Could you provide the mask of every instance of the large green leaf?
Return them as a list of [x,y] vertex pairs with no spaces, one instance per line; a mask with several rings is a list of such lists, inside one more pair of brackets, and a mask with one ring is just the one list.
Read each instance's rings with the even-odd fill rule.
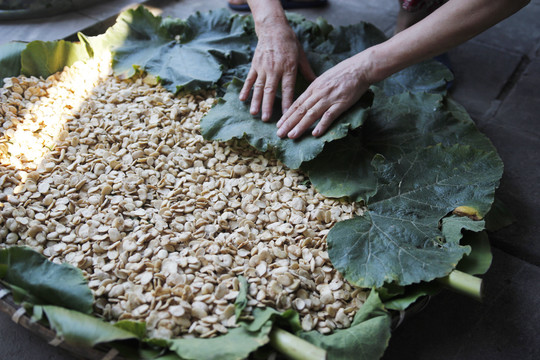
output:
[[[476,221],[467,217],[451,216],[442,219],[442,232],[447,241],[459,243],[463,246],[469,246],[471,249],[470,253],[464,255],[457,265],[456,269],[472,275],[477,275],[485,273],[488,269],[491,263],[492,257],[488,238],[484,231],[485,221]],[[395,284],[390,284],[378,289],[385,306],[388,309],[403,311],[407,309],[410,305],[417,301],[420,297],[434,295],[440,292],[443,288],[442,284],[433,280],[432,282],[422,282],[405,286],[399,286]]]
[[329,32],[322,42],[319,33],[323,33],[323,31],[310,31],[309,41],[303,41],[307,45],[306,54],[316,74],[320,74],[342,61],[374,45],[384,41],[386,39],[383,33],[373,25],[364,22],[351,25],[338,27]]
[[459,144],[469,145],[477,149],[493,152],[495,151],[489,140],[477,130],[472,120],[462,107],[440,94],[418,93],[404,93],[388,97],[378,88],[374,87],[374,102],[363,125],[354,135],[328,145],[320,155],[304,167],[316,189],[325,196],[340,197],[346,196],[355,201],[365,200],[376,192],[377,183],[371,161],[376,154],[382,154],[389,163],[398,161],[402,155],[432,145],[441,144],[448,146]]
[[371,360],[380,358],[383,354],[388,344],[390,337],[391,316],[385,309],[377,293],[373,290],[369,297],[357,313],[350,328],[337,330],[333,333],[329,335],[323,335],[317,331],[313,331],[305,333],[300,333],[299,336],[312,343],[327,350],[328,354],[328,360],[339,359],[347,360],[351,359],[364,360]]
[[245,29],[247,21],[238,16],[231,16],[227,10],[210,11],[204,14],[197,13],[186,20],[174,19],[164,19],[154,16],[142,6],[136,9],[123,12],[119,17],[116,24],[103,35],[95,38],[84,39],[96,53],[110,48],[114,57],[113,67],[116,74],[121,76],[132,77],[139,68],[161,79],[162,85],[172,92],[176,92],[182,89],[189,91],[204,89],[215,86],[227,69],[250,62],[252,35]]
[[297,13],[286,13],[289,24],[295,33],[299,41],[304,49],[314,49],[326,40],[328,36],[335,28],[324,19],[319,17],[315,22],[307,19],[304,16]]
[[264,122],[249,113],[249,101],[243,102],[237,99],[243,83],[236,79],[228,86],[225,96],[208,113],[201,121],[201,132],[206,139],[226,141],[234,138],[239,139],[245,138],[251,145],[263,152],[271,150],[277,158],[290,168],[298,168],[302,163],[314,159],[322,150],[325,143],[345,137],[351,129],[357,128],[363,123],[369,103],[369,96],[364,97],[351,109],[339,118],[325,134],[317,138],[309,134],[296,140],[279,138],[276,134],[277,129],[275,125],[280,115],[280,101],[275,102],[272,121]]
[[[350,25],[333,28],[323,20],[314,23],[297,15],[289,17],[289,21],[306,51],[309,60],[315,72],[320,74],[342,61],[386,40],[384,33],[371,24],[363,22]],[[423,92],[442,93],[446,92],[447,83],[453,79],[453,74],[446,66],[435,60],[429,60],[414,65],[394,74],[377,84],[388,96],[405,92]]]
[[291,329],[294,333],[301,330],[298,313],[291,309],[284,312],[280,312],[272,308],[267,307],[263,309],[257,308],[253,311],[252,315],[253,319],[248,322],[244,320],[240,321],[237,328],[230,329],[227,334],[211,338],[155,339],[147,339],[146,342],[155,346],[165,347],[173,351],[184,360],[231,359],[245,359],[250,354],[264,345],[268,344],[270,340],[269,335],[273,326],[282,326]]
[[239,292],[235,301],[235,316],[238,321],[240,317],[242,312],[245,308],[247,306],[248,300],[248,288],[249,288],[247,280],[244,276],[240,276],[238,277],[239,283]]
[[92,313],[93,296],[80,270],[68,264],[61,265],[50,262],[43,256],[29,248],[19,247],[11,247],[0,250],[0,278],[9,285],[13,285],[26,291],[32,298],[33,304],[49,304],[62,306],[88,314]]
[[428,60],[421,63],[413,65],[403,70],[392,75],[386,79],[376,84],[379,87],[389,96],[407,92],[413,92],[420,93],[424,92],[435,93],[445,93],[447,89],[447,84],[453,80],[453,74],[446,66],[435,60]]
[[360,202],[375,194],[377,189],[377,179],[371,161],[375,155],[374,151],[364,146],[361,134],[365,132],[362,128],[359,134],[352,134],[343,139],[329,143],[319,155],[312,161],[303,164],[302,169],[307,172],[312,185],[324,196],[336,198],[346,197],[353,201]]
[[385,308],[390,310],[405,311],[422,297],[435,295],[442,291],[442,285],[435,281],[430,282],[422,282],[418,284],[414,284],[403,287],[401,287],[402,293],[398,294],[394,294],[387,299],[383,299],[383,301]]
[[146,333],[147,329],[145,324],[147,323],[128,320],[120,320],[113,325],[116,327],[125,330],[131,333],[136,335],[138,339],[143,339],[146,337]]
[[21,54],[21,73],[28,76],[39,76],[46,77],[61,70],[66,66],[70,66],[77,61],[89,59],[89,55],[86,48],[83,44],[70,42],[68,41],[61,40],[57,41],[36,41],[30,42]]
[[4,85],[3,79],[7,77],[12,77],[21,75],[21,52],[25,49],[27,44],[22,42],[11,42],[6,44],[0,45],[0,86]]
[[211,338],[192,338],[170,339],[152,339],[148,341],[149,343],[167,347],[185,360],[239,360],[247,358],[249,354],[261,347],[269,342],[269,334],[272,328],[273,318],[278,311],[271,309],[267,311],[254,312],[255,320],[251,323],[240,322],[237,328],[230,329],[227,334]]
[[442,219],[442,226],[441,230],[444,237],[447,241],[454,242],[458,242],[462,239],[464,235],[464,231],[480,232],[484,230],[485,226],[485,222],[482,220],[473,220],[468,217],[464,216],[457,216],[453,215]]
[[457,269],[472,275],[481,275],[487,272],[491,265],[493,256],[492,255],[489,239],[485,231],[477,232],[465,231],[461,243],[464,245],[470,246],[472,250],[471,250],[470,254],[464,256],[462,260],[457,264]]
[[259,308],[254,309],[253,313],[254,319],[249,323],[248,328],[251,331],[258,331],[263,328],[268,321],[272,321],[274,323],[278,323],[283,326],[289,328],[293,331],[296,332],[301,330],[301,327],[299,319],[299,314],[295,310],[291,309],[286,310],[281,312],[269,307]]
[[458,104],[442,94],[421,93],[414,93],[406,92],[392,96],[384,96],[381,90],[377,88],[373,88],[375,95],[374,102],[365,124],[363,136],[370,149],[394,160],[403,154],[429,145],[442,144],[446,146],[457,144],[469,145],[475,148],[487,151],[496,151],[486,136],[480,133],[472,120],[465,110]]
[[137,335],[131,332],[94,317],[75,311],[56,306],[47,305],[43,306],[39,306],[39,311],[43,311],[46,315],[52,329],[56,331],[57,335],[68,343],[87,347],[92,347],[100,343],[107,343],[120,340],[138,339]]
[[438,227],[441,219],[460,205],[475,209],[482,217],[489,209],[503,169],[495,153],[473,149],[468,146],[456,146],[448,148],[439,145],[408,154],[395,163],[387,163],[380,157],[374,160],[379,187],[376,194],[368,200],[368,213],[363,217],[359,217],[337,223],[331,230],[327,238],[329,255],[334,266],[350,281],[362,287],[381,286],[385,283],[404,285],[430,280],[447,275],[470,249],[461,245],[454,239],[445,239]]

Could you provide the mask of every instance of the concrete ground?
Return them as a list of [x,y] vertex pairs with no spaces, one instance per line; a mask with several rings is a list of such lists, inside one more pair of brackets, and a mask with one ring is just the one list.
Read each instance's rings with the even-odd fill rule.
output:
[[[506,168],[498,194],[518,219],[512,226],[491,235],[494,257],[493,266],[485,276],[486,298],[482,304],[459,295],[447,292],[433,298],[427,308],[407,321],[395,331],[384,359],[412,359],[419,360],[444,359],[479,360],[540,359],[540,287],[540,248],[538,244],[540,229],[540,158],[540,20],[540,0],[533,0],[526,8],[472,40],[450,51],[450,58],[456,78],[452,92],[452,97],[465,106],[482,131],[493,141],[505,163]],[[0,44],[13,40],[50,40],[62,38],[109,18],[134,1],[112,0],[79,11],[42,19],[18,21],[4,21],[0,23]],[[370,21],[390,35],[398,8],[396,0],[330,0],[330,5],[324,9],[299,11],[309,17],[323,16],[336,26],[361,21]],[[69,360],[73,357],[55,348],[18,326],[14,326],[5,314],[0,314],[0,360],[27,359]],[[225,5],[225,0],[185,1],[157,0],[146,3],[162,10],[165,16],[185,17],[197,10],[204,11]]]

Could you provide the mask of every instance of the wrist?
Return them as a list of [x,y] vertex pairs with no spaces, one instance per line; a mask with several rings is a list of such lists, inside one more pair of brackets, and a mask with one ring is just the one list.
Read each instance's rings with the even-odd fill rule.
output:
[[255,31],[258,37],[270,36],[280,33],[292,31],[285,16],[281,17],[280,15],[275,14],[272,14],[262,17],[255,21]]
[[276,0],[266,0],[262,1],[252,0],[248,2],[250,6],[256,29],[267,30],[271,30],[277,26],[281,26],[286,25],[288,26],[288,22],[280,1]]
[[364,69],[364,80],[371,85],[381,81],[393,74],[393,65],[389,56],[385,55],[384,47],[380,44],[371,47],[358,54],[362,55],[361,68]]

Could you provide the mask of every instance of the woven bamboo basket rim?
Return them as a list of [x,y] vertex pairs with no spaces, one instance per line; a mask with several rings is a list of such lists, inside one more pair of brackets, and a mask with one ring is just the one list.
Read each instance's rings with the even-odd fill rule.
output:
[[[26,312],[24,308],[14,302],[10,291],[0,284],[0,311],[6,313],[15,323],[23,327],[48,342],[50,346],[58,347],[70,354],[82,360],[128,360],[121,356],[117,350],[106,345],[98,345],[93,348],[78,346],[67,343],[61,339],[56,335],[55,331],[31,319]],[[428,304],[430,300],[431,296],[423,296],[405,310],[392,312],[392,330],[394,330],[409,318],[422,311]]]
[[60,348],[76,358],[83,360],[128,360],[122,357],[116,349],[103,345],[98,345],[93,348],[84,347],[70,344],[64,341],[57,336],[55,331],[31,319],[22,306],[16,304],[11,296],[11,292],[0,284],[0,311],[8,315],[15,324],[19,325],[48,342],[49,345]]

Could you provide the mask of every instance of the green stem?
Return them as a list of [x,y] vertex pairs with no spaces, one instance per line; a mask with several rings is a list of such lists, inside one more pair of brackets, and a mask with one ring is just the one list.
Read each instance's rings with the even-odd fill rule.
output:
[[292,360],[326,360],[326,351],[286,331],[279,328],[274,328],[270,334],[270,343],[274,348]]
[[479,301],[482,301],[483,293],[483,286],[482,279],[458,270],[453,270],[448,276],[441,278],[437,279],[441,284],[450,289],[463,294],[471,297]]

